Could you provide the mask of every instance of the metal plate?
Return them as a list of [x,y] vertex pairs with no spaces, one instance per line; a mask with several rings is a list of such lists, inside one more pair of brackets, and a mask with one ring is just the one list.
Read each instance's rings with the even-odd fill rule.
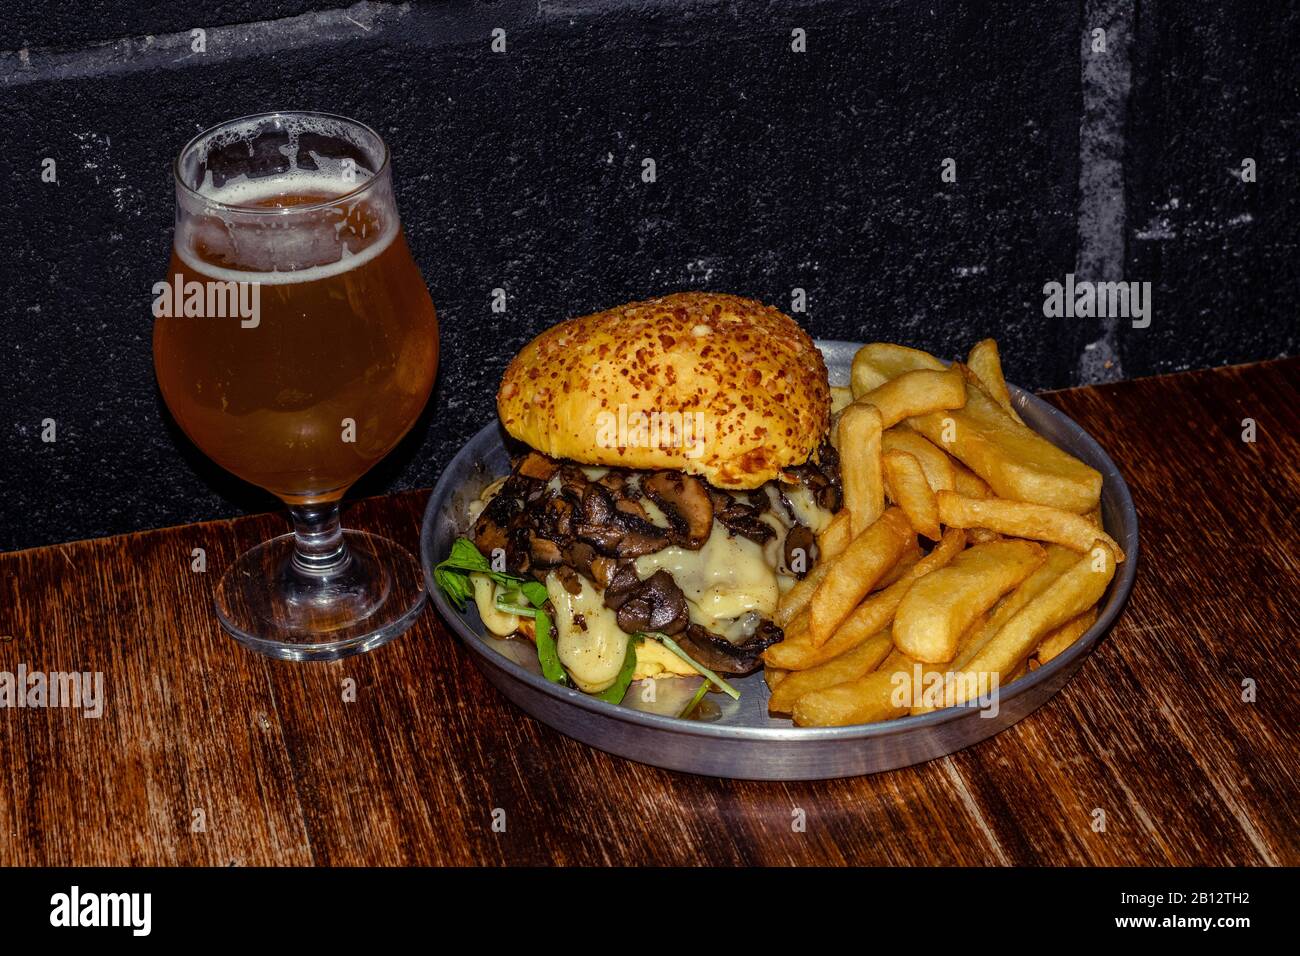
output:
[[[1096,442],[1071,419],[1033,395],[1011,386],[1013,401],[1024,420],[1040,434],[1103,473],[1103,524],[1128,555],[1111,583],[1094,626],[1059,657],[1002,689],[995,714],[971,707],[957,707],[880,723],[832,728],[800,728],[767,714],[768,691],[761,672],[733,681],[742,694],[739,702],[711,693],[722,712],[715,721],[682,720],[674,716],[699,685],[693,678],[659,681],[656,701],[645,702],[641,684],[633,684],[623,705],[611,705],[546,681],[540,674],[531,643],[498,640],[485,632],[472,604],[464,615],[451,606],[432,579],[432,567],[446,556],[455,537],[468,528],[467,507],[488,483],[510,470],[504,434],[496,422],[484,428],[449,462],[432,494],[422,527],[421,552],[428,590],[440,614],[471,651],[488,679],[525,712],[564,734],[607,752],[656,766],[705,775],[743,779],[808,780],[852,776],[903,767],[946,755],[992,736],[1041,706],[1070,678],[1099,639],[1109,630],[1129,597],[1138,564],[1138,520],[1128,488],[1113,462]],[[834,385],[847,385],[856,343],[819,340]]]

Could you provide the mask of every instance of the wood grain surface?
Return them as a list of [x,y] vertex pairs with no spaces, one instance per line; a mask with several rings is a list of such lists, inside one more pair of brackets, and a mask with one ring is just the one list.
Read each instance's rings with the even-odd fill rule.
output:
[[[1064,691],[1005,733],[958,754],[904,771],[835,782],[776,784],[707,779],[640,766],[586,747],[541,726],[498,697],[430,607],[412,632],[371,654],[327,665],[276,662],[249,654],[221,631],[210,609],[213,583],[239,551],[286,529],[281,515],[255,516],[0,555],[0,670],[103,671],[107,704],[98,720],[69,709],[0,709],[0,864],[886,864],[1300,864],[1300,541],[1295,524],[1300,498],[1300,361],[1289,360],[1067,391],[1048,396],[1106,446],[1129,481],[1142,521],[1141,566],[1128,609]],[[426,491],[355,502],[344,521],[416,545]],[[207,572],[191,571],[193,548],[206,549]],[[1243,419],[1256,422],[1256,441],[1242,442]],[[356,701],[343,700],[346,680],[356,681]],[[142,477],[141,494],[168,494]],[[495,810],[504,810],[505,832],[493,830]],[[1253,681],[1254,702],[1243,701],[1243,681]]]

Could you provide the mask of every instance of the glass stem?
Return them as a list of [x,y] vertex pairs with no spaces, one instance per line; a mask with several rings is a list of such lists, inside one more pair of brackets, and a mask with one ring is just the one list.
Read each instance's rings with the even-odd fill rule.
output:
[[313,505],[294,505],[289,508],[295,536],[295,550],[292,560],[294,568],[304,574],[320,578],[347,568],[352,559],[344,538],[340,518],[340,506],[338,501]]

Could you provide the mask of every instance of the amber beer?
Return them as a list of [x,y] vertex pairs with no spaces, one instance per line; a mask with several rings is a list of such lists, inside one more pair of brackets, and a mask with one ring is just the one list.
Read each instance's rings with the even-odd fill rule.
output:
[[[389,452],[418,417],[431,391],[438,359],[437,322],[432,302],[407,246],[387,184],[358,198],[339,177],[293,175],[265,182],[245,181],[205,195],[214,205],[179,218],[167,280],[177,291],[155,311],[154,348],[157,377],[168,407],[189,438],[222,467],[295,505],[331,501]],[[186,290],[230,288],[231,283],[250,283],[239,302],[256,304],[256,315],[175,314]]]

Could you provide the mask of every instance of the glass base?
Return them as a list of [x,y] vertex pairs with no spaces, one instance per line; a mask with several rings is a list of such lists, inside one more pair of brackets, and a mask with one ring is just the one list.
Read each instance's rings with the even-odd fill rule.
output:
[[408,629],[422,610],[427,597],[420,563],[410,552],[390,540],[361,531],[343,530],[348,557],[339,567],[323,572],[304,572],[294,560],[296,535],[290,533],[270,540],[241,555],[218,583],[214,603],[222,626],[239,642],[259,653],[285,660],[332,660],[368,651],[388,642]]

